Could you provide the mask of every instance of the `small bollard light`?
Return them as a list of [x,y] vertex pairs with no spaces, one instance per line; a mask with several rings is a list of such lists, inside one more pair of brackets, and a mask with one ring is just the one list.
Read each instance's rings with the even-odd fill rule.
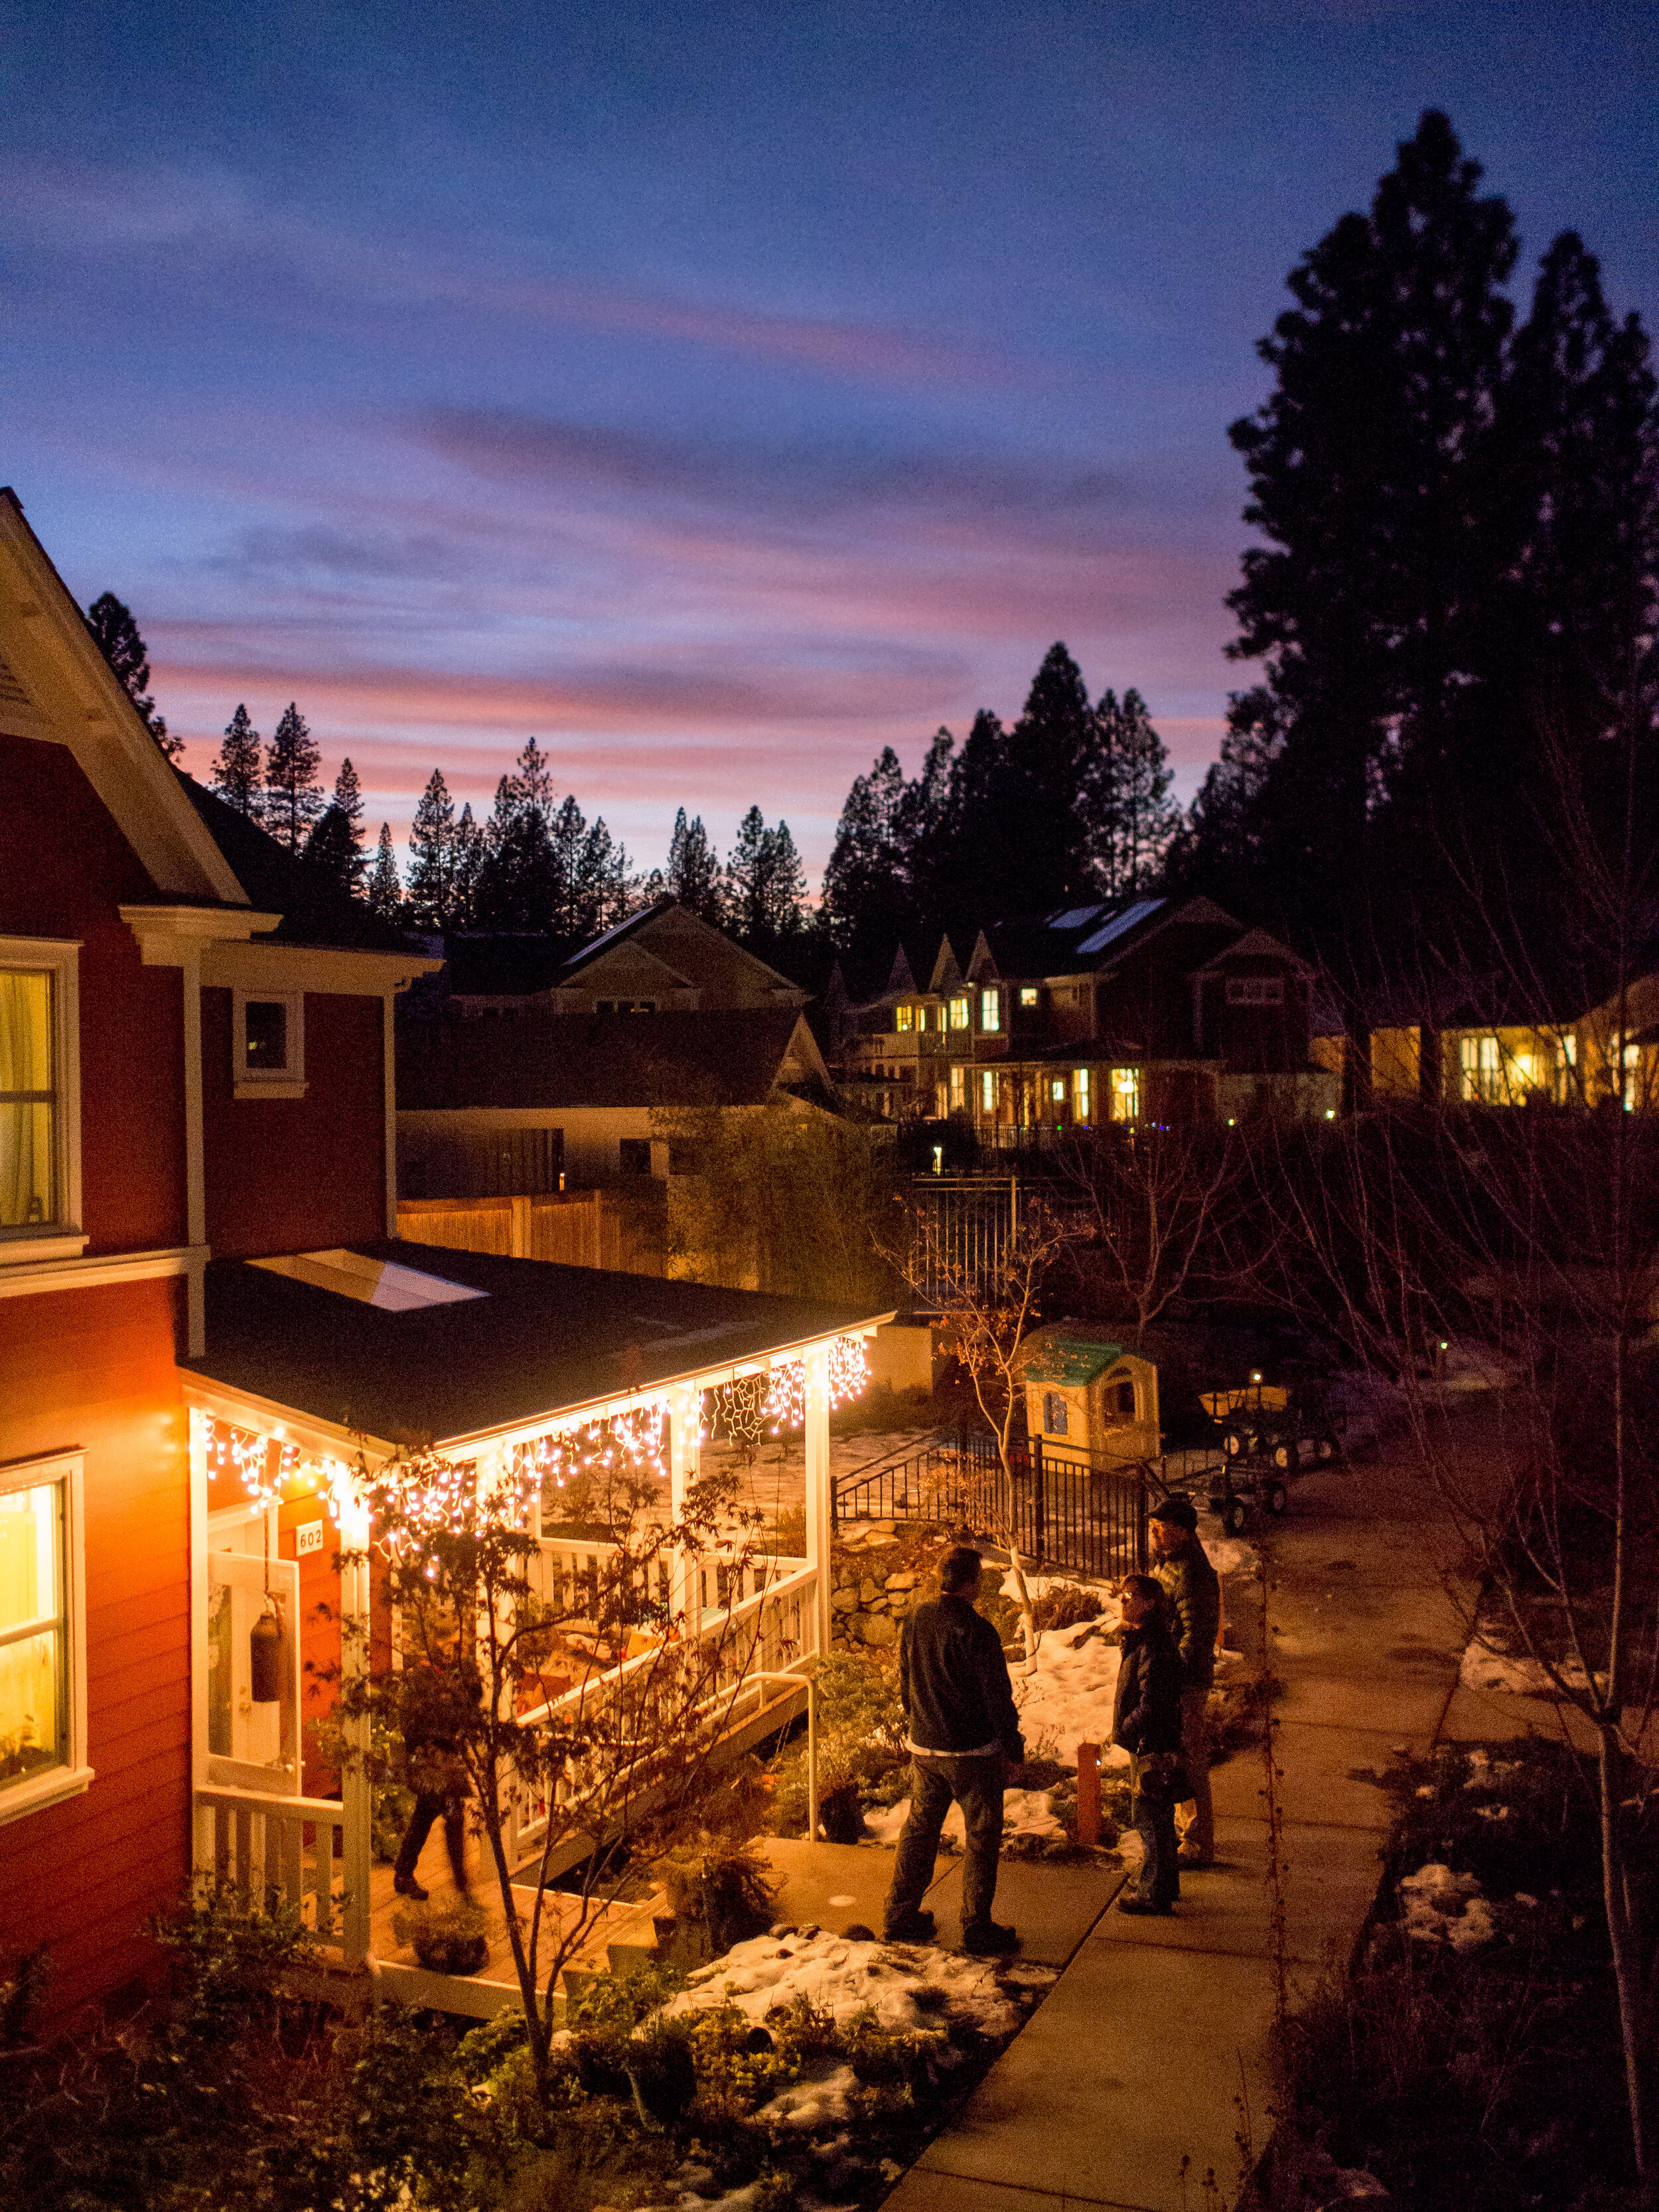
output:
[[1080,1742],[1078,1747],[1078,1840],[1080,1845],[1093,1846],[1099,1843],[1101,1832],[1101,1801],[1098,1763],[1100,1747],[1095,1743]]

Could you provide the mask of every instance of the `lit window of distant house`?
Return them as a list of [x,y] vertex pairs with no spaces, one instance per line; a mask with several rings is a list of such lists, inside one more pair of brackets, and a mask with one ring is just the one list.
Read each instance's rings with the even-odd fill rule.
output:
[[969,1000],[965,995],[952,997],[949,1003],[949,1023],[951,1030],[967,1030],[969,1025]]
[[960,1066],[953,1066],[950,1072],[950,1106],[951,1110],[963,1110],[965,1107],[965,1068]]
[[1120,1122],[1132,1122],[1139,1120],[1140,1112],[1140,1090],[1139,1070],[1132,1067],[1118,1067],[1112,1071],[1112,1103],[1111,1119]]
[[982,1031],[995,1032],[1000,1030],[1001,1023],[1000,994],[996,988],[983,988],[981,993],[981,1005],[980,1024]]
[[1091,1117],[1091,1071],[1085,1067],[1074,1071],[1073,1079],[1074,1116],[1079,1121],[1087,1121]]
[[1063,1077],[1050,1078],[1050,1093],[1051,1100],[1055,1105],[1063,1104],[1066,1100],[1067,1092],[1067,1084]]
[[902,1032],[909,1032],[914,1027],[915,1010],[910,1005],[901,1005],[896,1007],[895,1014],[895,1029]]
[[1467,1036],[1460,1039],[1461,1095],[1466,1103],[1495,1103],[1500,1093],[1500,1056],[1498,1038],[1494,1035],[1479,1036]]
[[1020,988],[1019,995],[1019,1004],[1024,1007],[1033,1007],[1039,1004],[1040,993],[1036,987],[1027,986]]
[[239,987],[233,993],[233,1083],[235,1097],[293,1097],[304,1096],[304,994],[298,991],[283,993],[249,991]]
[[1050,1391],[1043,1394],[1043,1430],[1046,1434],[1063,1437],[1067,1434],[1067,1404],[1065,1397],[1061,1393]]
[[0,1261],[78,1254],[86,1241],[78,1232],[79,1210],[77,947],[56,941],[0,939]]
[[1279,1006],[1284,1004],[1284,984],[1282,977],[1260,977],[1228,978],[1225,984],[1225,1003],[1231,1006]]
[[656,1000],[649,999],[613,999],[596,1000],[595,1010],[597,1013],[638,1014],[652,1014],[657,1011]]
[[77,1512],[81,1458],[76,1455],[0,1471],[0,1823],[36,1805],[85,1787],[91,1778],[81,1763],[85,1728]]
[[996,1103],[995,1074],[994,1071],[984,1070],[981,1072],[981,1103],[982,1112],[988,1115],[994,1113]]

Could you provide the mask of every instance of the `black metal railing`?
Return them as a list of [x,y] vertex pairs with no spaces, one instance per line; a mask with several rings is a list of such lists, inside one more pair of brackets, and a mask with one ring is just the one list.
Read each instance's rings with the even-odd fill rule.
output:
[[904,1458],[840,1479],[832,1490],[832,1518],[838,1526],[854,1520],[908,1521],[959,1525],[1002,1547],[1012,1541],[1031,1563],[1108,1579],[1146,1568],[1147,1516],[1155,1478],[1141,1465],[1094,1466],[1089,1460],[1021,1441],[1011,1448],[1006,1468],[993,1437],[981,1433],[941,1433]]

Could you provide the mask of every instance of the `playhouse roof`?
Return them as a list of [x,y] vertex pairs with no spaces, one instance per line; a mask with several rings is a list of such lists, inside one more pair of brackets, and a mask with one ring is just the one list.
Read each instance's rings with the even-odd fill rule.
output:
[[255,1262],[215,1261],[206,1269],[209,1353],[180,1364],[205,1380],[382,1442],[454,1443],[538,1419],[720,1371],[836,1334],[873,1326],[890,1314],[612,1272],[483,1255],[381,1239],[317,1258],[381,1263],[477,1294],[447,1302],[387,1305],[322,1286],[327,1267],[310,1267],[311,1281]]
[[1027,1382],[1079,1387],[1091,1382],[1122,1357],[1121,1346],[1097,1340],[1061,1337],[1050,1340],[1024,1372]]

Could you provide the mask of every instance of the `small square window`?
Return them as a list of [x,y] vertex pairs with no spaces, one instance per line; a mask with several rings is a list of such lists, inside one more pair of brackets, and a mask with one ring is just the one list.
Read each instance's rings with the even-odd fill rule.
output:
[[1019,994],[1019,1004],[1025,1008],[1038,1006],[1040,994],[1037,987],[1021,987]]
[[303,992],[249,991],[239,986],[233,993],[233,1088],[237,1099],[303,1097],[305,1093]]

